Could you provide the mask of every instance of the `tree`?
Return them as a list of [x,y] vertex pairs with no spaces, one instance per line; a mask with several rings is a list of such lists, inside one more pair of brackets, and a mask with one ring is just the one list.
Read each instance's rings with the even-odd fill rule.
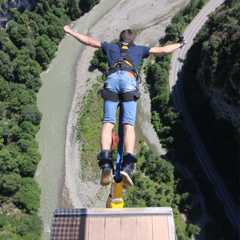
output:
[[11,60],[13,60],[19,53],[20,55],[20,51],[19,50],[13,43],[9,38],[6,38],[3,44],[2,50],[10,56]]
[[155,111],[153,111],[152,114],[152,119],[151,117],[152,124],[153,124],[156,131],[158,133],[162,127],[161,119],[160,119],[159,115],[160,114]]
[[4,144],[7,144],[8,140],[8,139],[11,135],[9,127],[10,127],[9,121],[4,121],[6,122],[0,122],[0,126],[3,128],[3,132]]
[[21,129],[16,123],[10,130],[11,134],[11,140],[12,142],[16,142],[20,139],[22,130]]
[[162,108],[168,104],[170,96],[169,97],[169,92],[167,86],[166,87],[158,88],[156,90],[158,89],[160,93],[156,96],[152,98],[152,102],[153,106],[154,109],[161,108]]
[[25,157],[21,165],[19,170],[20,170],[21,175],[24,177],[34,177],[35,172],[37,167],[36,164],[35,165],[29,157]]
[[11,63],[8,55],[2,51],[0,51],[0,76],[3,78],[8,80],[9,81],[13,80],[14,79],[13,70],[14,70],[13,68],[13,64]]
[[0,126],[0,150],[2,148],[4,141],[4,130],[2,126]]
[[7,33],[9,34],[9,37],[14,44],[15,45],[20,49],[22,44],[22,41],[23,39],[28,37],[28,32],[27,28],[23,25],[21,25],[11,20],[8,23]]
[[42,47],[49,58],[52,59],[55,55],[55,53],[57,49],[57,45],[53,42],[51,40],[46,34],[41,35],[38,39],[37,45],[38,47]]
[[13,16],[11,17],[13,17],[15,21],[17,21],[21,15],[20,12],[13,8],[10,8],[9,10],[9,14]]
[[4,101],[6,102],[9,97],[11,93],[11,84],[4,79],[4,78],[0,76],[0,90],[1,88],[0,95],[0,101]]
[[30,57],[28,58],[35,59],[36,55],[35,48],[33,44],[33,41],[30,39],[28,38],[26,38],[22,40],[21,54],[24,55],[26,55]]
[[42,70],[41,66],[36,61],[31,59],[29,56],[20,54],[16,57],[13,62],[15,67],[14,69],[15,81],[16,82],[25,84],[28,88],[33,90],[36,92],[38,91],[41,86],[42,82],[41,84],[40,74]]
[[26,153],[27,152],[29,148],[33,148],[37,149],[38,147],[38,141],[37,143],[36,139],[26,140],[28,139],[20,139],[17,143],[18,147],[20,148],[22,152]]
[[36,239],[36,237],[34,233],[27,233],[27,234],[23,236],[23,240],[29,240]]
[[8,194],[12,195],[14,193],[18,190],[20,185],[21,179],[22,179],[20,175],[16,173],[10,173],[8,174],[3,174],[3,175],[0,180],[0,185],[1,193]]
[[[78,4],[77,1],[72,0],[68,0],[65,6],[66,10],[67,10],[67,14],[70,18],[74,20],[80,17],[82,13],[81,9],[80,9]],[[81,4],[81,1],[80,2]]]
[[27,150],[27,154],[26,158],[27,158],[33,162],[34,164],[38,164],[39,160],[40,162],[41,156],[41,155],[36,148],[28,148]]
[[18,207],[22,209],[27,213],[33,214],[37,213],[40,206],[40,191],[41,193],[38,183],[32,178],[23,178],[19,189],[13,197],[13,201]]
[[7,217],[6,214],[1,213],[0,216],[0,228],[1,228],[6,225],[7,221]]
[[62,23],[60,19],[53,14],[49,12],[48,12],[45,17],[48,23],[46,30],[47,30],[47,35],[54,43],[58,44],[60,41],[64,36],[64,32],[62,30]]
[[46,34],[47,21],[41,16],[44,14],[38,14],[36,13],[37,9],[37,8],[36,6],[35,11],[32,15],[30,21],[30,26],[36,31],[35,33],[35,37],[38,37],[43,34]]
[[184,18],[182,14],[177,14],[174,16],[173,17],[171,21],[172,24],[183,23],[184,23]]
[[38,15],[40,16],[38,17],[43,16],[44,16],[47,10],[51,10],[49,8],[49,5],[47,5],[48,7],[46,10],[46,6],[42,5],[45,3],[43,2],[38,2],[35,8],[35,11],[34,12]]
[[126,207],[154,207],[161,206],[160,202],[161,198],[157,193],[157,187],[155,183],[146,177],[142,177],[140,172],[136,171],[132,176],[132,178],[134,182],[134,186],[126,189],[126,193],[124,193],[123,198],[124,198]]
[[41,119],[42,115],[39,110],[38,110],[36,105],[26,105],[28,106],[24,106],[20,115],[19,122],[20,120],[20,124],[21,123],[25,121],[31,122],[32,124],[36,125],[40,124]]
[[17,159],[14,159],[8,149],[4,148],[0,151],[0,173],[7,173],[12,172],[12,173],[16,172],[16,174],[19,170],[18,167],[18,163]]
[[190,225],[189,223],[186,229],[186,231],[189,237],[191,237],[193,235],[199,235],[199,234],[201,230],[197,225],[194,225],[190,223]]
[[108,65],[106,64],[107,62],[107,57],[104,55],[102,50],[100,49],[96,49],[98,50],[95,50],[93,58],[90,62],[91,66],[94,68],[96,68],[101,71],[104,72],[107,70]]
[[7,89],[7,91],[4,91],[6,94],[5,93],[6,97],[8,92],[8,98],[4,99],[7,101],[8,99],[7,109],[11,110],[11,111],[19,113],[22,108],[27,105],[32,105],[36,104],[36,95],[34,91],[32,90],[27,89],[25,85],[23,84],[12,83],[7,86],[6,84],[4,87],[6,86],[7,87],[3,90]]
[[6,41],[9,39],[8,36],[7,32],[5,31],[0,31],[0,50],[2,50]]
[[165,31],[166,34],[165,39],[166,41],[170,41],[175,42],[178,38],[179,34],[182,34],[183,30],[183,26],[182,23],[178,23],[176,24],[172,24],[168,25]]
[[24,136],[28,135],[32,138],[34,138],[39,129],[39,126],[34,125],[33,123],[26,121],[25,121],[21,123],[20,127],[22,130],[22,138],[26,138]]
[[31,239],[35,239],[37,237],[35,236],[41,237],[43,228],[42,225],[42,221],[41,217],[35,214],[34,214],[25,219],[21,225],[20,226],[20,232],[19,232],[21,236],[24,236],[24,240],[28,235],[29,233],[34,234],[34,238]]
[[173,173],[173,165],[165,160],[161,159],[160,156],[156,155],[151,151],[146,151],[144,155],[145,156],[145,160],[141,167],[141,170],[145,172],[152,180],[159,183],[164,182],[169,182],[173,181],[174,178]]
[[43,67],[41,68],[46,69],[51,61],[51,60],[48,56],[44,49],[40,46],[38,48],[37,46],[36,53],[36,61],[38,61],[38,63]]
[[64,33],[63,33],[61,25],[60,26],[55,24],[56,25],[49,25],[47,28],[47,33],[48,35],[54,43],[58,45],[60,41],[63,37]]

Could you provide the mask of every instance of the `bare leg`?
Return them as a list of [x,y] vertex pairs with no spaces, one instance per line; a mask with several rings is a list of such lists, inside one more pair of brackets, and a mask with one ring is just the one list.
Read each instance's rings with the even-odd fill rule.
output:
[[114,125],[113,123],[104,123],[102,128],[101,135],[101,150],[110,150],[112,142],[112,132]]
[[124,132],[125,130],[124,138],[124,142],[125,152],[133,154],[134,153],[135,143],[135,130],[133,125],[128,124],[124,124]]

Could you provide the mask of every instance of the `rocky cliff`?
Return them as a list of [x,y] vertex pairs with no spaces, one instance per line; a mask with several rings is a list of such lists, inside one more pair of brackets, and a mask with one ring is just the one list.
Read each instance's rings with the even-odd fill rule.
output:
[[11,20],[11,16],[8,14],[8,10],[12,8],[17,9],[15,10],[24,9],[32,9],[35,7],[36,3],[36,1],[34,0],[9,0],[4,0],[2,4],[2,0],[1,2],[0,9],[0,28],[4,28],[7,22],[7,21]]
[[198,71],[198,78],[203,91],[210,99],[210,104],[215,113],[216,118],[222,118],[231,121],[233,125],[240,133],[240,50],[240,3],[236,3],[239,1],[227,1],[230,3],[221,6],[210,18],[209,22],[207,23],[206,32],[210,33],[210,37],[204,43],[202,53],[201,66]]

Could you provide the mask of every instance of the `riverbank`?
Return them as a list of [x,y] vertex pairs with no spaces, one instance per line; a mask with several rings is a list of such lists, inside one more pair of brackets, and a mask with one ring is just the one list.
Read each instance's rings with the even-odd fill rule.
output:
[[[69,115],[66,132],[65,161],[65,176],[62,185],[59,198],[59,207],[64,208],[78,208],[101,207],[105,207],[106,198],[109,192],[109,188],[104,188],[100,186],[99,182],[82,182],[80,178],[81,170],[80,165],[80,157],[79,148],[81,151],[81,145],[76,140],[78,112],[82,104],[84,95],[87,90],[91,88],[92,84],[100,73],[96,71],[92,72],[88,71],[95,48],[84,47],[82,52],[78,59],[76,73],[76,81],[75,90]],[[136,39],[136,45],[157,46],[160,40],[165,34],[165,28],[170,23],[172,16],[187,4],[189,0],[165,0],[161,1],[151,0],[147,2],[143,0],[138,1],[130,0],[122,0],[90,29],[88,33],[82,33],[100,41],[111,41],[119,37],[120,30],[128,28],[137,29],[141,30]],[[162,149],[156,134],[150,122],[150,100],[148,94],[144,93],[143,84],[141,84],[140,89],[142,94],[138,109],[138,119],[137,123],[139,128],[149,144],[154,145],[159,154],[164,154],[164,150]],[[86,80],[90,78],[92,80],[87,83]]]

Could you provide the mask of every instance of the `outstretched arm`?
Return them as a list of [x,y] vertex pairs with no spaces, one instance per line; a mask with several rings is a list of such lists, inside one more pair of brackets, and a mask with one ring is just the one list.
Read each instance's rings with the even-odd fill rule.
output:
[[164,54],[162,55],[168,54],[173,52],[183,46],[182,45],[181,43],[177,43],[175,44],[171,44],[161,47],[152,47],[149,52],[149,54]]
[[63,27],[64,32],[68,33],[69,34],[75,38],[80,42],[85,45],[90,46],[96,48],[101,48],[101,43],[98,41],[94,40],[89,37],[79,33],[73,31],[70,27],[66,25],[66,26]]

